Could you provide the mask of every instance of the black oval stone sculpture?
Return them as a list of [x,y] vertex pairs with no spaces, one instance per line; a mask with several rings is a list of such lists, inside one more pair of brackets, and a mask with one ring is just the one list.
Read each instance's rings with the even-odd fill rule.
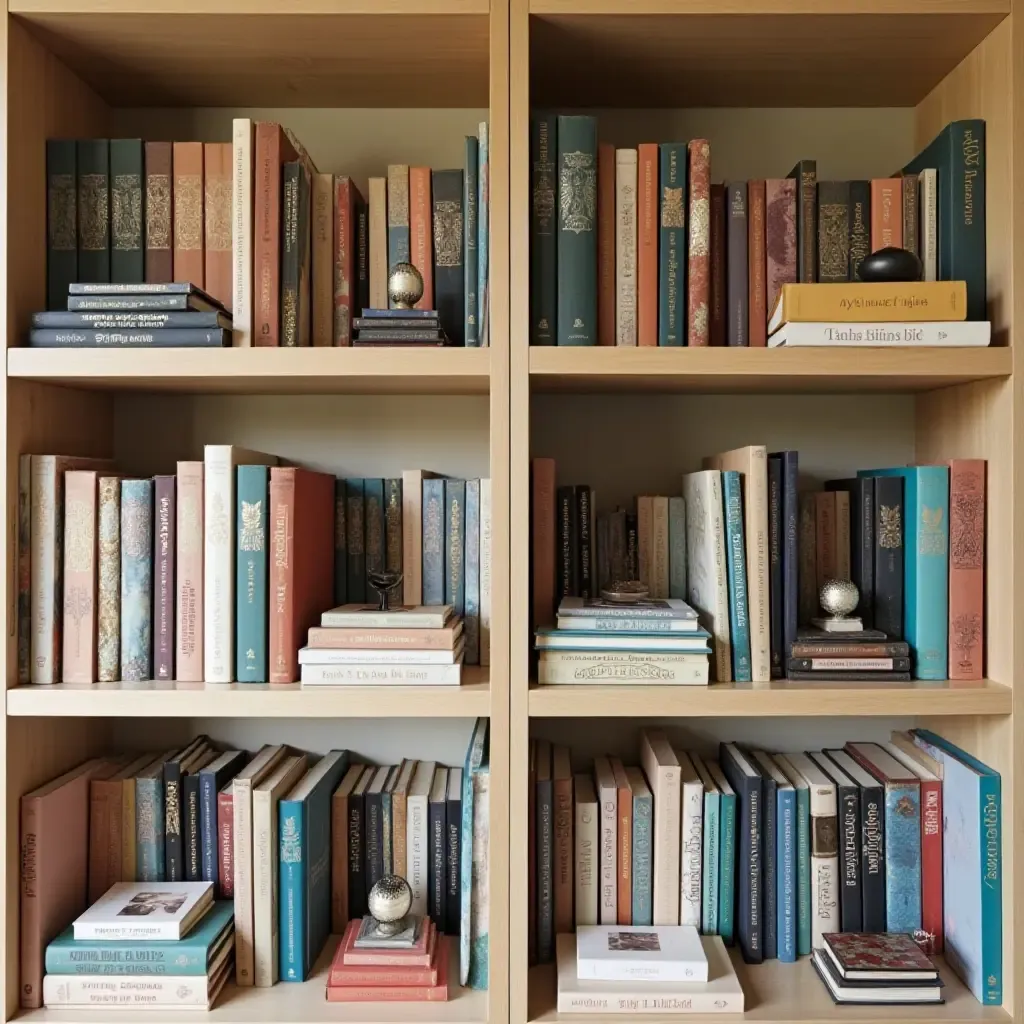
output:
[[894,247],[885,247],[874,252],[863,259],[858,268],[857,275],[862,282],[912,282],[921,280],[923,266],[919,256],[905,249]]

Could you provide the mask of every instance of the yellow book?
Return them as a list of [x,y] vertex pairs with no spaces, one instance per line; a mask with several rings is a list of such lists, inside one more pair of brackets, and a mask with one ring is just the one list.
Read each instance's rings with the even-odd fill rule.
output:
[[784,284],[769,317],[768,334],[773,333],[786,323],[793,322],[862,323],[961,321],[966,319],[966,284],[962,281],[949,282],[923,282],[812,284]]

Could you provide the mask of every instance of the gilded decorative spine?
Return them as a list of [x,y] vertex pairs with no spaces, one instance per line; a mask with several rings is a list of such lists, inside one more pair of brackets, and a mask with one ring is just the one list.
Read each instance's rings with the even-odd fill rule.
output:
[[334,177],[333,302],[333,345],[346,347],[352,344],[352,332],[353,306],[357,302],[356,289],[356,188],[352,179],[346,176]]
[[387,208],[388,242],[387,264],[389,271],[397,263],[410,261],[409,209],[409,165],[389,165],[387,169]]
[[329,347],[333,345],[334,272],[333,252],[334,240],[334,180],[332,175],[319,173],[312,179],[311,303],[311,342],[314,347]]
[[166,283],[173,280],[173,200],[172,177],[172,144],[168,142],[145,142],[145,166],[146,186],[145,209],[145,279],[147,283]]
[[230,310],[232,302],[232,143],[206,143],[204,147],[204,200],[205,290]]
[[423,484],[423,503],[422,514],[423,520],[422,565],[422,602],[427,605],[439,605],[445,603],[445,498],[445,479],[424,479]]
[[984,570],[986,491],[986,464],[984,460],[954,460],[950,463],[949,616],[949,678],[979,680],[983,678],[984,634]]
[[466,481],[449,479],[445,482],[445,519],[444,536],[445,558],[445,576],[444,603],[453,605],[455,614],[461,616],[465,610],[465,537],[466,515]]
[[618,149],[616,153],[616,345],[621,346],[637,346],[637,192],[638,152],[632,149]]
[[465,343],[465,329],[464,220],[463,202],[464,198],[464,172],[460,169],[432,171],[434,274],[435,302],[442,327],[453,345],[460,346]]
[[818,281],[824,283],[841,283],[848,281],[849,263],[849,220],[850,182],[829,181],[819,183],[817,198]]
[[641,144],[638,149],[637,212],[637,340],[639,345],[655,347],[658,343],[658,253],[659,231],[659,152],[657,144]]
[[78,265],[78,278],[79,282],[102,283],[111,281],[110,231],[109,141],[105,139],[78,140],[76,157],[77,163]]
[[848,280],[857,282],[860,263],[871,251],[871,182],[864,180],[858,180],[849,182],[849,213],[847,230],[848,236],[848,253],[849,259]]
[[423,282],[423,293],[415,305],[415,309],[434,310],[432,208],[431,185],[431,171],[429,167],[411,167],[409,172],[410,208],[410,257],[413,264],[420,272]]
[[98,670],[97,677],[100,682],[118,681],[120,673],[120,619],[121,595],[120,591],[121,533],[120,523],[121,511],[121,481],[116,477],[101,477],[99,481],[98,552],[98,571],[97,632]]
[[686,150],[683,145],[664,144],[660,146],[659,283],[658,344],[662,346],[682,346],[686,341],[685,291],[687,241],[686,228],[686,205],[687,175]]
[[78,279],[76,163],[76,144],[73,140],[47,139],[46,146],[47,201],[47,310],[62,310],[67,308],[68,286]]
[[917,255],[920,255],[919,228],[919,181],[917,175],[913,174],[902,177],[902,214],[903,248]]
[[115,139],[110,142],[111,281],[115,283],[141,283],[144,279],[143,202],[143,142],[137,139]]
[[201,143],[175,142],[173,147],[174,193],[173,221],[174,225],[174,281],[190,282],[203,288],[205,284],[204,243],[204,193],[203,148]]
[[[378,478],[367,478],[364,482],[365,505],[364,513],[365,563],[366,574],[384,571],[386,560],[386,537],[384,491],[383,480]],[[376,592],[372,591],[370,596],[374,596]]]
[[711,343],[709,310],[711,298],[711,266],[710,257],[712,245],[710,165],[710,145],[706,139],[696,139],[688,143],[689,175],[689,215],[687,329],[687,344],[691,346],[705,346]]
[[388,309],[387,279],[388,272],[387,179],[382,177],[370,177],[368,185],[369,219],[368,224],[369,272],[369,297],[371,309]]
[[153,611],[154,679],[169,680],[174,678],[175,571],[176,567],[175,549],[176,497],[174,476],[157,476],[154,481],[154,590]]
[[548,115],[538,115],[531,121],[531,280],[530,345],[550,345],[555,343],[557,285],[555,211],[556,189],[555,185],[556,119]]
[[403,572],[403,520],[402,509],[403,503],[402,480],[398,478],[384,480],[386,552],[385,559],[385,568],[391,572]]
[[152,676],[152,623],[153,481],[147,480],[121,480],[121,647],[120,668],[122,681],[149,680]]
[[751,347],[764,347],[767,343],[766,327],[767,323],[766,250],[766,183],[763,179],[748,182],[748,206],[749,210],[748,235],[749,343]]

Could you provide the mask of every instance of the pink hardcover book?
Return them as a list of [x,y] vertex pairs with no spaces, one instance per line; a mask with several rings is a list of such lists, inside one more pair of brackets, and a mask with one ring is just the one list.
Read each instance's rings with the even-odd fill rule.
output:
[[63,598],[64,620],[62,681],[66,683],[92,683],[96,681],[97,647],[96,613],[97,593],[97,497],[98,473],[93,470],[69,470],[65,476],[64,561],[64,593]]
[[175,628],[176,676],[177,681],[202,682],[204,674],[203,643],[203,540],[204,470],[202,461],[188,461],[177,463],[177,567]]
[[351,920],[336,951],[328,984],[336,984],[332,973],[335,968],[354,966],[431,967],[439,935],[434,923],[427,918],[414,945],[400,950],[357,949],[355,945],[363,919]]

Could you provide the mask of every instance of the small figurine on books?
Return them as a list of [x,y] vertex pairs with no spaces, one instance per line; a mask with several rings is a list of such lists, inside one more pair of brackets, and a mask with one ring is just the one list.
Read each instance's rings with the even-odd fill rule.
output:
[[859,600],[859,592],[857,586],[849,580],[835,579],[827,579],[819,591],[819,601],[822,609],[829,614],[829,618],[813,618],[812,624],[823,631],[832,633],[859,632],[863,630],[862,618],[850,615],[857,607]]
[[408,948],[414,945],[422,924],[422,917],[410,914],[412,903],[412,892],[408,882],[400,875],[390,874],[382,877],[372,887],[367,900],[369,912],[363,919],[362,925],[354,943],[356,948]]
[[390,309],[362,309],[362,316],[355,319],[353,346],[416,347],[440,347],[448,344],[448,338],[441,326],[438,312],[434,310],[422,310],[414,308],[424,292],[423,278],[418,269],[410,263],[396,263],[390,270],[388,285]]

